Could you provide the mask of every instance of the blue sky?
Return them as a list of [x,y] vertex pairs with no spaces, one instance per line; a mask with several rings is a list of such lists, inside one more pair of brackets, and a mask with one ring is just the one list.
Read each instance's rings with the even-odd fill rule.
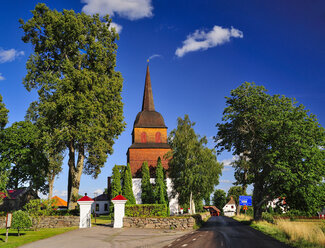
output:
[[[196,132],[209,138],[209,147],[215,147],[212,138],[217,132],[215,124],[220,121],[225,104],[224,97],[229,95],[230,91],[246,81],[266,86],[270,94],[281,94],[295,98],[317,116],[321,124],[325,127],[325,100],[325,2],[320,0],[309,1],[291,0],[240,1],[168,0],[87,0],[51,1],[44,1],[53,10],[73,9],[78,12],[110,14],[120,34],[117,56],[117,68],[124,77],[123,96],[126,129],[114,145],[114,154],[109,157],[97,180],[83,174],[81,181],[80,193],[88,192],[89,196],[106,188],[106,178],[115,164],[126,164],[126,152],[131,143],[131,134],[134,120],[141,107],[147,58],[156,55],[150,62],[150,71],[156,110],[162,114],[169,131],[175,128],[177,117],[183,117],[186,113],[195,124]],[[21,81],[26,73],[25,64],[32,51],[32,46],[21,41],[23,33],[19,27],[18,18],[28,20],[31,16],[30,12],[39,1],[12,0],[2,2],[0,20],[0,92],[9,111],[9,125],[16,121],[23,120],[29,104],[37,98],[36,92],[27,92]],[[67,166],[66,161],[63,166],[64,170],[56,181],[54,187],[55,193],[65,199],[67,183]],[[227,191],[233,181],[233,168],[225,166],[219,187]],[[229,163],[233,155],[224,152],[217,160]]]

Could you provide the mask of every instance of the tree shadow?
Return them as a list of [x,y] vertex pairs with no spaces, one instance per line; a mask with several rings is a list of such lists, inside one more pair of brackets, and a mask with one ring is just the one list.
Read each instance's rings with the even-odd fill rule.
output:
[[[0,233],[0,241],[5,242],[6,233]],[[9,238],[11,236],[18,237],[18,232],[16,233],[8,233]],[[20,233],[20,236],[22,236],[26,235],[26,233]]]

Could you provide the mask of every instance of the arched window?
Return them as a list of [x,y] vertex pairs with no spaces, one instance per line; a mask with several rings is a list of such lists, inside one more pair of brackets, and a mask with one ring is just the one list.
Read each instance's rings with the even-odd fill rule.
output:
[[141,135],[141,143],[147,143],[147,134],[144,132],[142,132]]
[[161,133],[160,132],[156,132],[155,137],[155,142],[157,143],[161,143]]

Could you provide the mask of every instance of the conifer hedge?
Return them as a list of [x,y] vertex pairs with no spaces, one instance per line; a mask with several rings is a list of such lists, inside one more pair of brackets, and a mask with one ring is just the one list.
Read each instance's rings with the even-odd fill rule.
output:
[[168,215],[168,208],[166,204],[134,204],[132,205],[126,205],[125,208],[125,215],[129,217],[167,217]]

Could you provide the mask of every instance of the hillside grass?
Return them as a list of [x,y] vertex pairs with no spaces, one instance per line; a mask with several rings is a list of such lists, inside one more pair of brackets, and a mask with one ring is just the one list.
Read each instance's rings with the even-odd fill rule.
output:
[[313,220],[309,222],[305,220],[301,221],[297,220],[293,221],[280,219],[276,220],[275,224],[272,224],[265,221],[253,221],[252,217],[248,216],[241,215],[239,216],[235,216],[234,219],[249,225],[255,229],[260,231],[278,240],[294,247],[305,248],[325,248],[325,221],[321,220],[317,221]]
[[29,243],[39,240],[47,238],[66,232],[77,229],[79,227],[67,227],[63,228],[47,228],[39,229],[38,231],[26,230],[20,230],[21,236],[18,236],[17,231],[18,230],[11,229],[9,230],[9,234],[8,241],[9,242],[5,243],[6,233],[6,229],[0,229],[0,247],[3,248],[14,248]]

